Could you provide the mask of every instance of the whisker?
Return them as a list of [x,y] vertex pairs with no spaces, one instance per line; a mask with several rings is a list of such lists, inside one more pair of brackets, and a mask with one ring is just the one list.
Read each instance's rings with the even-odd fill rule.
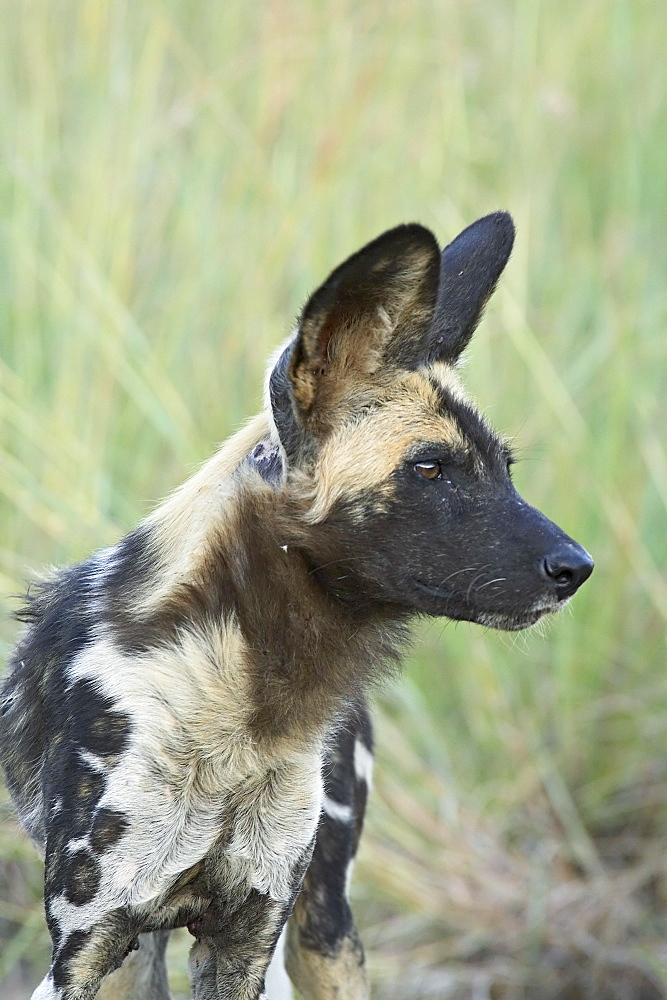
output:
[[453,571],[439,582],[438,587],[442,587],[452,579],[458,575],[463,573],[474,572],[478,572],[485,567],[468,566],[458,570]]
[[469,601],[472,592],[475,588],[475,584],[477,580],[484,571],[488,568],[488,563],[480,568],[478,572],[471,582],[468,588],[466,595],[466,601]]
[[503,577],[500,577],[487,581],[476,588],[479,591],[495,583],[506,582],[507,578]]

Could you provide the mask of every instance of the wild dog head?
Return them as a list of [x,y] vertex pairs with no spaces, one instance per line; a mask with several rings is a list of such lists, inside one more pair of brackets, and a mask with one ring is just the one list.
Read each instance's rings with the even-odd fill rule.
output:
[[298,541],[323,586],[343,601],[384,604],[403,610],[471,621],[507,630],[521,629],[563,606],[593,571],[589,553],[516,493],[511,477],[512,453],[506,441],[493,431],[461,389],[456,367],[512,250],[515,229],[508,213],[495,213],[473,223],[442,251],[432,233],[418,224],[404,225],[388,231],[340,265],[306,303],[295,335],[272,368],[268,384],[269,403],[284,455],[287,491],[296,506],[301,530]]

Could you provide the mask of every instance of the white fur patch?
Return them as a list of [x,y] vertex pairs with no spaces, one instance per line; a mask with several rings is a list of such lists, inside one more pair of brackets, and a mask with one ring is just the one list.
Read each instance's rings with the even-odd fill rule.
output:
[[93,770],[100,773],[105,773],[107,770],[107,766],[101,757],[83,748],[78,748],[78,755],[80,760]]
[[33,993],[31,1000],[60,1000],[63,996],[62,990],[56,987],[53,981],[51,973],[49,973],[38,986]]
[[337,802],[324,794],[322,800],[322,807],[327,816],[339,822],[346,823],[350,823],[353,818],[352,806]]
[[355,774],[358,780],[364,781],[369,789],[372,787],[372,780],[373,764],[374,760],[372,752],[367,748],[361,740],[356,739],[354,749],[354,762]]
[[68,854],[74,854],[80,850],[84,849],[88,849],[90,845],[88,836],[72,839],[66,843],[65,848]]

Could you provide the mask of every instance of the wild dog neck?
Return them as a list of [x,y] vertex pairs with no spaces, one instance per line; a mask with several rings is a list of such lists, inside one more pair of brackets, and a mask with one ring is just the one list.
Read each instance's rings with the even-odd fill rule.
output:
[[247,645],[246,666],[251,681],[253,710],[252,723],[256,735],[310,734],[326,729],[348,704],[362,695],[372,682],[398,666],[400,648],[407,639],[405,610],[378,603],[349,603],[332,594],[313,571],[307,552],[299,545],[298,532],[285,530],[289,515],[276,494],[254,488],[239,499],[236,541],[244,555],[242,567],[238,562],[227,571],[234,582],[234,613]]

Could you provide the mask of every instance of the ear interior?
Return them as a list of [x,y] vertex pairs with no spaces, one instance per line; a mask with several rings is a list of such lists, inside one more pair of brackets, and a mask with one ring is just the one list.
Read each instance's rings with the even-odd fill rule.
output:
[[470,340],[486,305],[509,258],[513,246],[515,230],[511,216],[505,212],[497,212],[475,221],[455,238],[442,252],[438,298],[434,317],[429,354],[431,359],[455,362]]
[[302,416],[308,417],[328,378],[336,377],[339,388],[346,382],[352,383],[356,374],[372,374],[387,365],[412,365],[425,355],[437,295],[441,252],[431,231],[412,223],[386,232],[340,265],[310,299],[304,309],[288,372],[295,402]]

